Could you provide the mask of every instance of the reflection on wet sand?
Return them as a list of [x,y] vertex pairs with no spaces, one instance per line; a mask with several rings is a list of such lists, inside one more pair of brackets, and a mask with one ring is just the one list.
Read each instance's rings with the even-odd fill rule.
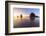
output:
[[13,23],[14,21],[14,28],[19,27],[39,27],[39,18],[34,16],[33,12],[32,14],[29,15],[31,16],[25,16],[23,17],[22,13],[19,18],[17,17],[18,18],[14,17]]

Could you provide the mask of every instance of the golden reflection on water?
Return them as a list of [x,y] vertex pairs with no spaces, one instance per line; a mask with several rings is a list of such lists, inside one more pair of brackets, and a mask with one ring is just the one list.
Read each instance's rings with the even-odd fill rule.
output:
[[23,16],[21,19],[19,15],[19,17],[15,16],[13,18],[13,22],[15,25],[19,25],[19,23],[20,23],[26,19],[27,19],[27,16]]
[[[33,26],[31,27],[35,26],[39,26],[39,18],[33,19],[30,20],[29,16],[23,16],[22,19],[19,15],[19,17],[15,16],[13,18],[14,20],[13,21],[14,27],[20,27],[29,26]],[[32,20],[33,20],[33,21],[32,22]]]
[[[15,16],[13,18],[14,20],[19,19],[21,19],[20,15],[19,17]],[[28,17],[29,16],[23,16],[22,19],[24,19]]]

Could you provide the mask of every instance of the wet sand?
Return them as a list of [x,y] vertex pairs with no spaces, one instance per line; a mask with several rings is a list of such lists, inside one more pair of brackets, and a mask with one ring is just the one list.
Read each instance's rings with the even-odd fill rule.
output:
[[35,18],[31,19],[28,17],[24,17],[26,18],[15,18],[17,19],[13,20],[14,24],[14,28],[18,28],[25,27],[39,27],[39,18]]

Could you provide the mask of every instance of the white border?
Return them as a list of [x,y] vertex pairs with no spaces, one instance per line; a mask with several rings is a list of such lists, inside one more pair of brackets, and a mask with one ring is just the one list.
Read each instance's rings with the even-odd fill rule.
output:
[[[43,5],[39,5],[38,7],[38,5],[34,5],[30,4],[31,5],[26,4],[22,5],[24,4],[18,4],[20,5],[9,3],[9,12],[10,22],[9,26],[10,24],[9,30],[11,31],[8,33],[13,33],[24,32],[30,32],[39,31],[43,31]],[[40,8],[40,27],[34,27],[30,28],[32,27],[28,28],[13,28],[13,9],[14,7],[19,8]]]

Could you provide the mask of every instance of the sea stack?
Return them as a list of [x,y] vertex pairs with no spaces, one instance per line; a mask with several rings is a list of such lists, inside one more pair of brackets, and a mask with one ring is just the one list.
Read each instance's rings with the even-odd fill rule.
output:
[[35,15],[36,14],[32,13],[30,14],[30,18],[35,17]]

